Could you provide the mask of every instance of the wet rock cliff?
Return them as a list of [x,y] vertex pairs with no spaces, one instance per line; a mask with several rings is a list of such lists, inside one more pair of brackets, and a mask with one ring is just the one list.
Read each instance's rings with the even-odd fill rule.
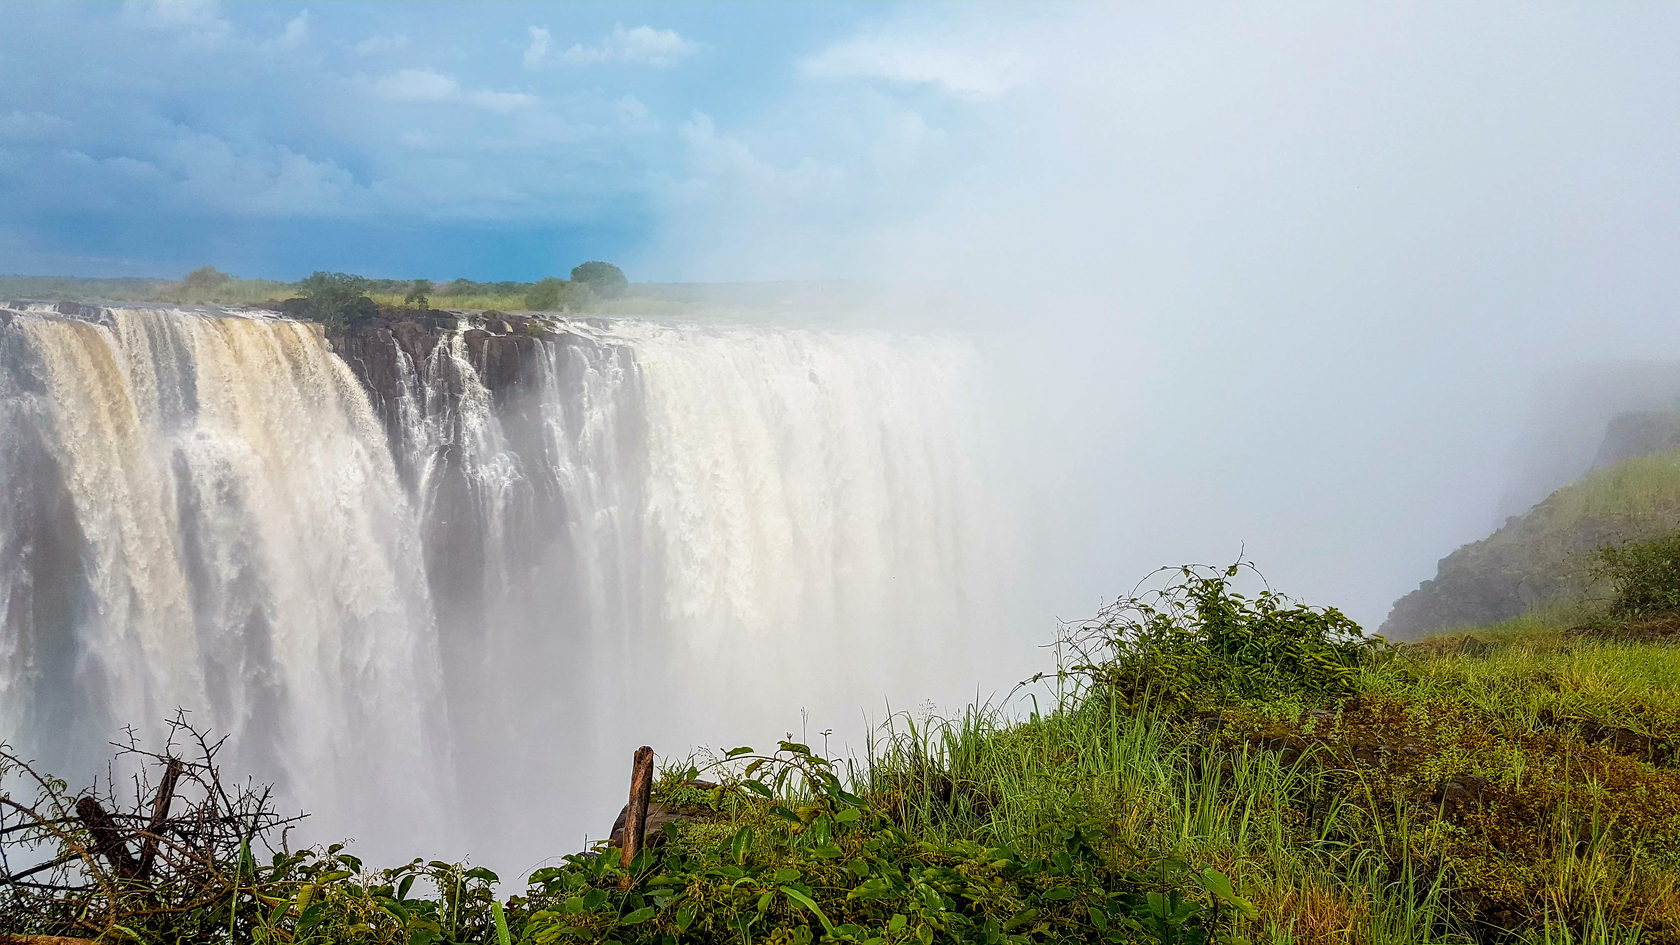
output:
[[[424,411],[427,391],[457,396],[468,380],[460,376],[460,355],[464,355],[478,383],[490,394],[499,408],[529,393],[547,357],[547,345],[564,342],[566,336],[535,317],[491,311],[469,315],[454,312],[382,308],[378,316],[358,323],[329,338],[333,348],[361,380],[398,456],[405,452],[405,422],[404,409]],[[453,344],[457,336],[462,349],[440,358],[439,344]]]

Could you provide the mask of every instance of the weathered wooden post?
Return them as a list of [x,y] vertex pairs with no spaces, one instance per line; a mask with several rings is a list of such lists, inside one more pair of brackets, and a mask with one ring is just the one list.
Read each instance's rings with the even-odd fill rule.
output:
[[647,812],[650,800],[653,772],[653,750],[648,746],[641,746],[634,754],[630,791],[625,819],[621,865],[625,870],[629,869],[635,857],[644,845]]
[[93,797],[82,797],[77,803],[75,808],[79,818],[87,828],[94,841],[89,852],[106,858],[118,880],[132,880],[138,876],[138,866],[115,821]]

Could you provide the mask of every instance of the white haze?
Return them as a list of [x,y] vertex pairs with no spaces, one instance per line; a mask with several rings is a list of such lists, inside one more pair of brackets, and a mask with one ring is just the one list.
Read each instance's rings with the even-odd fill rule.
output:
[[1495,526],[1517,462],[1536,447],[1517,442],[1548,371],[1589,360],[1674,357],[1680,350],[1680,68],[1680,7],[1656,4],[1252,4],[915,7],[813,53],[782,99],[739,127],[694,126],[695,173],[726,184],[678,191],[665,244],[649,258],[685,260],[692,276],[842,275],[942,285],[964,300],[932,313],[941,323],[989,332],[1010,377],[998,387],[1034,535],[1014,611],[1024,633],[1050,634],[1052,613],[1078,617],[1158,563],[1229,560],[1243,548],[1277,586],[1373,624],[1449,550]]

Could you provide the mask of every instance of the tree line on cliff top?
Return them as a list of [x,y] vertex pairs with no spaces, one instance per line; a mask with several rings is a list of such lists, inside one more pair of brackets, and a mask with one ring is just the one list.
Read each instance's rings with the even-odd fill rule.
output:
[[629,290],[630,284],[619,266],[603,261],[587,261],[573,268],[568,279],[550,277],[532,282],[505,281],[483,282],[460,278],[438,285],[427,279],[404,280],[367,278],[353,273],[318,271],[294,284],[238,279],[209,265],[190,272],[181,282],[158,293],[159,300],[197,302],[246,303],[272,299],[278,293],[292,291],[308,301],[308,314],[335,330],[376,314],[380,304],[427,309],[437,300],[453,308],[508,308],[538,311],[578,311],[603,300],[619,298]]

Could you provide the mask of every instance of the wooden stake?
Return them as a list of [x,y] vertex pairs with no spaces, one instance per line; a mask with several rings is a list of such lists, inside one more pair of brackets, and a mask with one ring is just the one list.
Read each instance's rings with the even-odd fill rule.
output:
[[630,791],[623,834],[622,867],[628,871],[636,855],[642,849],[645,838],[646,817],[651,795],[654,753],[650,746],[641,746],[634,754]]
[[152,814],[143,842],[136,874],[143,880],[148,877],[159,846],[162,831],[167,822],[168,812],[178,780],[183,772],[184,766],[180,759],[170,758],[154,799]]
[[93,797],[83,797],[76,803],[76,810],[79,818],[88,829],[94,840],[90,853],[105,856],[119,880],[128,880],[137,877],[138,867],[114,820]]

